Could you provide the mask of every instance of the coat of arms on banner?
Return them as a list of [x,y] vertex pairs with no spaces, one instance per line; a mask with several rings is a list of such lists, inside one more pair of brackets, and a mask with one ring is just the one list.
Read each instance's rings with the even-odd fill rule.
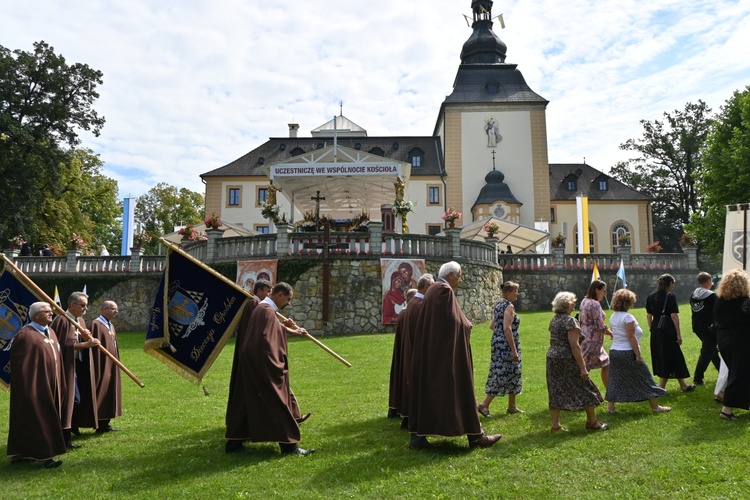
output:
[[731,253],[732,257],[737,263],[742,264],[743,262],[743,250],[748,243],[748,239],[746,234],[741,230],[735,230],[731,232]]
[[180,280],[173,281],[169,288],[169,294],[168,315],[171,320],[169,323],[169,327],[171,335],[187,338],[194,329],[205,324],[203,320],[208,306],[208,299],[203,292],[186,290],[180,287]]
[[11,300],[9,290],[4,290],[0,292],[0,349],[5,350],[10,348],[10,341],[26,322],[28,309],[25,305],[15,303]]

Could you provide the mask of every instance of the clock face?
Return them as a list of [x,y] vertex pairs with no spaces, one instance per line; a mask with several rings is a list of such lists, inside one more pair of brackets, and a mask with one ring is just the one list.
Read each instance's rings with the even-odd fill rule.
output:
[[497,205],[499,206],[496,206],[493,212],[493,215],[498,218],[503,219],[507,213],[502,205]]

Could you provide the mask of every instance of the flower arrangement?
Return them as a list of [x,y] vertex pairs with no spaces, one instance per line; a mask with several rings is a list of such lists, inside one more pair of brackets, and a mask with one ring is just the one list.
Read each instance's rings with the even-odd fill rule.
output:
[[483,226],[483,230],[488,234],[488,237],[494,237],[499,233],[500,229],[499,225],[497,223],[493,222],[489,222]]
[[366,231],[369,225],[370,221],[369,214],[363,210],[358,216],[353,219],[346,229],[348,231]]
[[152,242],[152,236],[147,232],[144,231],[134,234],[133,241],[133,245],[137,248],[142,248],[146,244]]
[[9,248],[14,250],[22,246],[25,241],[24,237],[20,235],[17,235],[9,240]]
[[696,246],[697,242],[697,238],[693,234],[685,232],[681,236],[679,242],[683,248],[688,247],[692,247]]
[[631,238],[629,234],[621,234],[618,238],[618,244],[621,246],[629,246],[631,243]]
[[397,215],[403,218],[408,215],[408,213],[412,212],[415,205],[415,203],[411,201],[407,200],[396,200],[392,205],[392,212]]
[[564,247],[565,244],[567,239],[562,233],[558,233],[558,234],[551,238],[551,243],[553,247],[559,248]]
[[462,218],[462,214],[456,211],[451,207],[442,215],[442,220],[450,225],[454,225],[455,221]]
[[180,229],[177,233],[182,236],[182,240],[195,240],[197,237],[197,232],[194,228],[194,224],[188,222],[184,227]]
[[261,211],[261,215],[265,218],[271,220],[275,223],[278,222],[278,219],[280,211],[280,206],[276,204],[265,203]]
[[648,253],[657,253],[662,252],[663,248],[658,240],[657,240],[647,246],[646,249]]
[[204,219],[204,223],[207,229],[218,229],[221,225],[220,215],[213,211],[212,214]]
[[87,245],[83,238],[75,233],[73,233],[71,241],[71,248],[76,249],[76,248],[80,248],[81,249],[86,248]]

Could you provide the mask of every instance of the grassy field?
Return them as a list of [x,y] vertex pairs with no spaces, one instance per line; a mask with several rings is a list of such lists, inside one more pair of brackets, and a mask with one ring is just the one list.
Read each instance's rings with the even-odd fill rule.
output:
[[[545,354],[548,344],[549,311],[521,314],[521,335],[524,369],[524,393],[517,398],[524,415],[504,415],[506,400],[498,397],[490,408],[494,416],[482,420],[487,433],[503,433],[503,440],[492,448],[469,451],[465,438],[434,440],[443,444],[437,451],[409,450],[407,433],[399,429],[399,421],[386,419],[389,372],[393,335],[376,334],[321,339],[354,365],[348,369],[309,341],[290,341],[291,381],[303,412],[312,411],[314,415],[302,425],[302,446],[318,449],[312,457],[282,457],[274,444],[251,445],[250,453],[228,455],[224,453],[224,417],[233,349],[230,342],[204,380],[209,396],[142,351],[144,333],[119,334],[123,361],[147,385],[142,390],[123,375],[124,416],[112,423],[121,431],[100,436],[87,429],[77,442],[84,447],[63,456],[63,467],[52,471],[0,459],[0,498],[86,498],[125,497],[148,498],[206,498],[261,497],[272,498],[436,498],[476,497],[491,498],[747,498],[750,494],[748,431],[750,415],[742,411],[738,422],[720,421],[712,392],[717,373],[710,367],[703,387],[683,395],[674,381],[668,384],[669,395],[659,400],[675,409],[670,413],[653,416],[646,403],[619,404],[620,414],[606,415],[603,404],[596,414],[612,427],[603,433],[584,430],[584,413],[563,413],[562,422],[571,432],[551,434],[545,380]],[[488,365],[490,332],[487,324],[476,325],[472,338],[477,398],[483,397]],[[683,347],[691,373],[698,355],[699,341],[687,328]],[[9,394],[0,394],[0,435],[7,436]],[[647,333],[642,342],[645,359],[650,360]],[[688,308],[682,306],[683,325],[689,324]],[[641,324],[645,324],[645,311],[634,310]],[[598,371],[593,378],[602,388]]]

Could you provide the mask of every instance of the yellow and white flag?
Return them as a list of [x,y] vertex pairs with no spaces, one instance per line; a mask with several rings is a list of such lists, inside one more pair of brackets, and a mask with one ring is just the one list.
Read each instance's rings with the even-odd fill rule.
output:
[[592,273],[592,277],[591,281],[600,280],[600,275],[597,264],[594,264]]
[[54,299],[53,297],[54,302],[62,308],[62,306],[60,297],[57,285],[55,285],[54,294]]

